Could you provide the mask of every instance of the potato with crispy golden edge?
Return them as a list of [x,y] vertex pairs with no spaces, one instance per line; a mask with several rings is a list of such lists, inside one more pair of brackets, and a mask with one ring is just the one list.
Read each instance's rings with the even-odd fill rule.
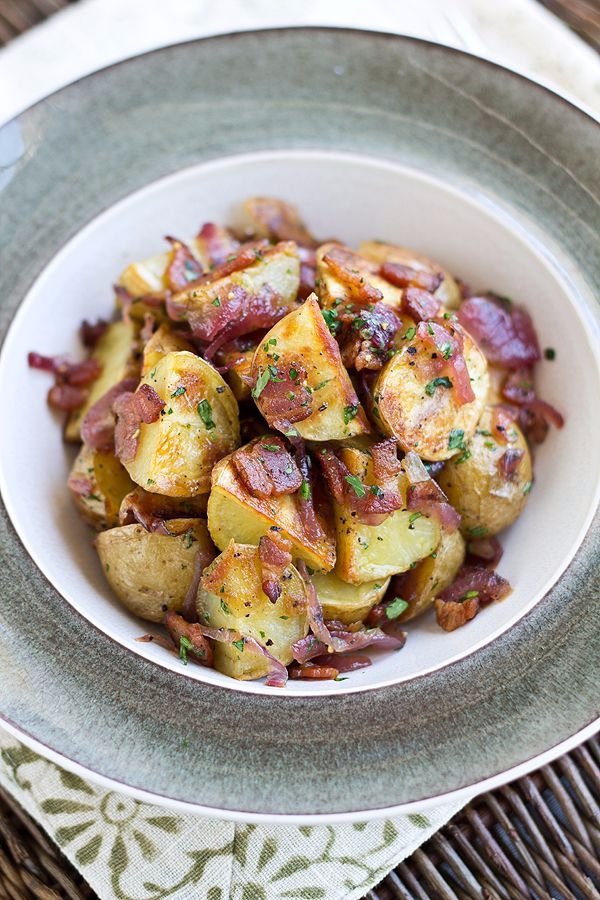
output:
[[398,621],[407,621],[420,615],[430,608],[436,598],[455,578],[465,558],[465,543],[459,531],[450,533],[442,532],[440,541],[434,552],[401,576],[401,587],[398,595],[410,605],[400,617]]
[[215,464],[239,445],[239,420],[237,403],[230,389],[221,376],[209,363],[189,351],[168,352],[142,379],[142,384],[148,384],[166,404],[157,421],[147,424],[142,423],[135,455],[132,461],[125,462],[125,466],[132,479],[147,491],[174,497],[192,497],[210,490],[211,472]]
[[[350,508],[334,503],[337,539],[336,546],[337,559],[334,573],[344,581],[354,584],[359,584],[384,579],[391,575],[406,571],[414,563],[432,553],[440,541],[440,526],[435,520],[403,508],[392,513],[379,525],[373,526],[360,524]],[[345,447],[337,454],[349,470],[363,485],[375,483],[372,468],[372,459],[368,452],[357,448]],[[398,477],[398,491],[405,501],[409,481],[402,471]]]
[[[140,297],[149,293],[158,293],[164,291],[168,286],[166,282],[166,274],[173,255],[173,250],[166,250],[161,253],[140,261],[129,264],[119,277],[118,284],[126,289],[132,297]],[[210,260],[206,252],[206,248],[201,238],[197,237],[185,242],[192,254],[200,263],[203,269],[209,269]]]
[[146,343],[143,349],[142,362],[142,376],[145,376],[148,372],[154,368],[162,357],[171,352],[184,351],[194,352],[194,348],[190,342],[186,340],[184,336],[173,331],[171,327],[167,324],[162,324]]
[[95,450],[83,444],[76,458],[67,483],[82,519],[99,531],[119,525],[119,511],[121,503],[126,494],[132,490],[134,486],[125,469],[112,453]]
[[[432,379],[430,367],[432,346],[415,334],[410,340],[404,340],[399,350],[386,364],[379,374],[374,386],[372,412],[383,433],[395,437],[405,453],[413,449],[421,458],[430,461],[445,460],[462,452],[465,443],[474,432],[485,404],[489,385],[486,359],[468,334],[464,333],[463,353],[475,399],[457,407],[452,379]],[[451,437],[460,432],[464,440],[458,442]]]
[[[348,284],[337,278],[333,270],[329,267],[324,259],[328,252],[341,245],[330,242],[320,246],[316,252],[317,265],[316,274],[316,288],[321,305],[326,308],[337,306],[342,302],[366,302],[357,300],[356,293]],[[350,248],[344,247],[344,251],[351,255],[352,269],[361,276],[365,283],[380,291],[382,295],[381,301],[399,312],[402,304],[403,289],[393,285],[377,274],[379,266]]]
[[219,353],[217,357],[219,364],[227,365],[228,369],[224,376],[238,402],[248,401],[251,396],[251,389],[244,377],[250,377],[251,373],[252,362],[256,349],[256,345],[251,348],[244,350],[230,350]]
[[460,289],[456,281],[449,271],[433,260],[408,248],[386,243],[381,241],[372,240],[363,242],[359,245],[359,253],[379,266],[386,262],[395,263],[409,267],[415,270],[434,275],[439,273],[444,279],[434,293],[444,306],[450,309],[456,309],[460,305],[462,298]]
[[[506,432],[507,444],[497,441],[492,433],[492,407],[486,407],[474,434],[468,442],[466,452],[448,462],[438,477],[439,484],[447,495],[450,502],[461,515],[461,530],[466,537],[482,537],[496,534],[514,522],[520,515],[527,501],[533,478],[531,456],[525,439],[519,427],[513,422]],[[514,454],[521,454],[513,472],[508,465],[508,474],[504,474],[502,459],[505,453]]]
[[106,577],[117,597],[129,611],[149,621],[160,622],[168,609],[180,612],[193,577],[196,552],[201,552],[210,559],[215,553],[204,519],[172,519],[168,523],[171,536],[148,531],[138,524],[126,525],[101,532],[96,538],[95,545]]
[[266,292],[270,303],[275,309],[290,310],[295,308],[300,279],[300,262],[296,244],[289,242],[282,242],[271,247],[259,247],[254,252],[255,259],[252,264],[215,280],[204,283],[196,283],[174,295],[172,299],[173,307],[178,309],[181,318],[192,317],[209,323],[216,319],[222,318],[231,302],[238,306],[240,291],[245,305],[248,299],[243,296],[254,297]]
[[306,535],[299,512],[299,503],[296,493],[262,499],[253,496],[238,476],[229,456],[221,461],[213,468],[212,487],[208,504],[208,516],[209,528],[213,541],[222,550],[234,539],[247,544],[258,545],[260,538],[275,529],[279,529],[284,537],[292,542],[292,557],[302,559],[313,571],[330,571],[335,563],[335,538],[333,529],[330,523],[319,517],[323,537],[313,541]]
[[326,620],[336,620],[346,624],[350,624],[365,620],[373,606],[380,602],[386,592],[390,582],[390,577],[368,582],[359,585],[346,583],[334,573],[330,572],[325,574],[315,574],[312,578]]
[[[286,567],[280,580],[281,594],[274,604],[262,590],[262,573],[258,548],[232,541],[204,572],[198,592],[197,609],[200,623],[216,628],[232,629],[256,640],[274,657],[286,666],[293,661],[291,645],[308,634],[308,608],[305,583],[293,565]],[[253,651],[239,639],[233,643],[214,641],[214,665],[218,671],[242,681],[260,678],[268,674],[271,667],[268,659],[263,655]]]
[[91,353],[92,357],[99,360],[102,366],[99,376],[91,385],[87,399],[80,407],[69,414],[64,431],[64,439],[68,442],[77,442],[81,441],[80,428],[85,416],[93,404],[98,400],[112,387],[123,379],[131,377],[140,377],[140,362],[137,342],[138,326],[130,321],[119,321],[111,324],[101,336]]
[[[303,439],[318,441],[339,440],[370,432],[370,428],[349,376],[342,362],[338,345],[329,332],[315,294],[311,294],[302,306],[279,321],[266,335],[256,350],[252,364],[252,376],[256,385],[253,394],[258,409],[264,416],[267,411],[266,392],[258,393],[258,387],[266,374],[268,382],[271,373],[291,374],[290,388],[307,390],[312,400],[312,413],[302,421],[293,421],[293,428]],[[302,369],[306,372],[306,377],[298,376]]]

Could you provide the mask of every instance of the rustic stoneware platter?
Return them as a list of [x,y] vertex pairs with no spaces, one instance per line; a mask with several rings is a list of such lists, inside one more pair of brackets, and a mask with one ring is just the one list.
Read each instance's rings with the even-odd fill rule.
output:
[[[0,233],[4,252],[0,276],[2,427],[0,450],[1,523],[0,718],[13,732],[66,766],[142,797],[238,819],[363,819],[471,793],[539,765],[593,731],[598,717],[600,521],[597,511],[600,482],[600,321],[597,301],[600,129],[594,121],[552,93],[506,70],[456,51],[403,37],[319,28],[247,33],[203,40],[157,51],[95,74],[49,97],[0,130]],[[112,282],[127,262],[160,251],[163,234],[191,235],[203,220],[233,220],[239,201],[251,194],[278,195],[299,205],[313,232],[353,244],[372,236],[405,244],[432,255],[476,287],[493,288],[524,303],[534,316],[542,346],[555,348],[557,358],[540,366],[541,394],[566,414],[565,429],[553,432],[536,456],[536,482],[526,512],[505,537],[501,571],[515,587],[512,595],[448,636],[428,617],[411,624],[403,652],[376,655],[373,666],[337,683],[292,683],[285,692],[253,682],[239,683],[203,667],[183,666],[158,646],[134,641],[147,627],[124,612],[109,595],[86,530],[80,524],[63,484],[72,458],[45,403],[46,381],[26,368],[26,351],[77,352],[74,336],[79,320],[110,313]]]

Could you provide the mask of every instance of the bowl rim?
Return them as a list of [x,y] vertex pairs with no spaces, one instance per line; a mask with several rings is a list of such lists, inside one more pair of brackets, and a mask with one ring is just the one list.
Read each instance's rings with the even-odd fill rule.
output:
[[[571,735],[546,751],[536,755],[509,769],[498,772],[486,779],[449,792],[399,805],[356,812],[327,814],[268,814],[222,809],[183,801],[135,788],[112,778],[96,773],[35,738],[0,712],[0,720],[9,732],[29,746],[68,769],[106,787],[112,787],[148,802],[234,821],[303,823],[314,824],[329,822],[362,821],[430,807],[442,803],[466,798],[485,789],[491,789],[552,760],[600,730],[600,717],[589,722]],[[0,126],[6,127],[28,113],[44,106],[51,100],[70,90],[73,86],[99,78],[106,72],[129,65],[132,61],[191,46],[202,46],[209,42],[225,42],[251,34],[265,37],[288,32],[325,33],[363,35],[399,43],[428,46],[454,56],[471,58],[481,65],[502,72],[506,76],[522,81],[532,88],[550,95],[598,127],[598,120],[554,90],[500,64],[472,53],[424,39],[382,31],[324,26],[289,26],[280,28],[257,29],[250,31],[236,31],[170,44],[118,61],[86,75],[46,96]],[[55,251],[54,256],[73,238],[71,234]],[[0,345],[0,353],[12,322],[12,316]],[[95,629],[101,631],[75,610],[73,611]],[[522,618],[508,627],[512,630],[521,622]],[[94,219],[103,212],[104,208],[96,211]],[[138,656],[130,650],[131,656]]]

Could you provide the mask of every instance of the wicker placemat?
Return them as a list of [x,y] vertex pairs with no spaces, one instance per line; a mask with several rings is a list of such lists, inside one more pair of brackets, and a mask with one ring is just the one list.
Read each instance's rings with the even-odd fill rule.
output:
[[[534,900],[600,900],[600,741],[597,736],[567,755],[529,776],[477,798],[366,896],[366,900],[430,900],[437,897],[441,900],[511,900],[530,897]],[[93,900],[96,896],[53,843],[7,794],[0,789],[0,900],[57,900],[62,897]]]

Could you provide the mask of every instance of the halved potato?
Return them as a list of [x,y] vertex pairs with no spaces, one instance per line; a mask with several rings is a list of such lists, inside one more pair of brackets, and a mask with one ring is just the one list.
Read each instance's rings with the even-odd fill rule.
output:
[[317,592],[326,620],[337,620],[347,624],[365,620],[373,606],[380,602],[386,592],[390,582],[390,578],[386,578],[368,582],[359,585],[346,583],[334,573],[330,572],[325,574],[317,574],[312,576],[312,580]]
[[[461,530],[466,537],[481,537],[498,533],[516,520],[527,502],[532,483],[532,462],[527,443],[519,427],[513,422],[506,431],[507,443],[498,442],[492,432],[492,407],[487,407],[468,443],[466,453],[447,463],[437,479],[449,500],[461,516]],[[517,451],[523,454],[514,472],[508,476],[503,474],[500,467],[500,461],[506,451]]]
[[82,406],[70,413],[64,429],[64,439],[68,442],[77,442],[81,440],[80,431],[81,424],[86,414],[93,404],[98,400],[112,387],[124,378],[140,376],[140,362],[137,342],[138,326],[130,321],[119,321],[109,325],[91,352],[91,356],[99,360],[102,366],[101,374],[91,385],[88,397]]
[[305,533],[299,511],[297,495],[291,494],[263,499],[254,497],[239,478],[230,459],[226,457],[213,468],[212,485],[208,506],[208,517],[210,533],[216,545],[223,551],[233,538],[245,544],[258,545],[260,538],[274,529],[281,530],[282,535],[292,542],[292,553],[295,558],[303,559],[310,568],[316,571],[330,571],[335,563],[335,538],[331,524],[319,518],[324,535],[321,539],[312,541]]
[[450,533],[442,532],[440,541],[435,551],[402,576],[398,595],[410,605],[399,618],[400,621],[408,621],[423,613],[433,604],[434,600],[455,578],[465,558],[465,543],[459,531]]
[[423,459],[434,461],[447,459],[462,452],[465,444],[474,432],[486,401],[489,385],[486,359],[468,334],[464,333],[463,352],[475,399],[461,406],[456,405],[452,380],[445,379],[445,384],[438,384],[442,379],[433,378],[430,363],[432,355],[432,345],[415,335],[411,340],[404,340],[399,350],[384,366],[375,383],[373,393],[373,416],[385,434],[395,437],[404,451],[414,450]]
[[119,524],[119,509],[124,496],[133,489],[133,484],[125,469],[112,453],[95,450],[83,444],[75,460],[67,483],[82,518],[97,530],[101,531]]
[[[317,264],[316,277],[316,289],[322,306],[327,308],[338,305],[342,302],[353,302],[357,301],[356,292],[350,286],[337,278],[335,274],[324,259],[328,252],[339,245],[330,242],[320,246],[316,253]],[[344,247],[352,262],[352,267],[355,272],[359,273],[366,283],[379,290],[383,295],[380,301],[399,312],[402,301],[403,289],[393,285],[377,274],[379,266],[367,257],[348,248]]]
[[[305,583],[295,568],[291,565],[285,569],[280,582],[281,594],[274,604],[262,591],[262,574],[258,548],[231,541],[226,548],[204,572],[198,593],[197,609],[199,621],[215,628],[232,629],[256,640],[274,657],[287,666],[293,659],[291,645],[308,634],[308,615]],[[268,674],[270,667],[268,659],[244,644],[243,638],[232,643],[214,641],[214,664],[216,669],[232,677],[243,680],[257,679]]]
[[[391,575],[406,571],[414,563],[432,553],[440,541],[440,526],[435,520],[404,508],[391,513],[380,525],[374,526],[360,524],[349,507],[334,503],[337,539],[336,548],[337,557],[335,574],[344,581],[354,584],[362,584],[376,580],[381,581]],[[376,483],[372,473],[372,461],[369,454],[357,448],[345,447],[337,454],[353,476],[357,477],[364,485]],[[398,489],[402,497],[406,497],[408,482],[406,475],[402,472],[398,477]]]
[[209,557],[215,553],[204,519],[172,519],[168,524],[171,536],[147,531],[141,525],[135,524],[122,526],[102,532],[96,537],[95,544],[106,577],[117,597],[129,611],[149,621],[160,622],[168,609],[180,612],[194,573],[194,560],[197,552],[201,552]]
[[182,335],[175,332],[166,324],[162,324],[146,343],[143,349],[142,364],[142,377],[155,367],[161,358],[170,352],[185,351],[193,352],[194,348]]
[[253,264],[224,276],[207,282],[194,284],[172,297],[173,307],[178,310],[180,319],[193,318],[196,328],[206,328],[209,332],[211,323],[227,319],[229,306],[238,318],[251,304],[253,298],[265,297],[274,308],[286,310],[295,308],[300,276],[300,261],[296,245],[291,242],[283,242],[271,247],[263,247],[255,250]]
[[147,491],[175,497],[191,497],[210,490],[211,471],[216,462],[235,449],[239,443],[239,423],[237,403],[230,389],[216,370],[204,360],[190,352],[169,352],[142,378],[142,383],[151,386],[166,404],[157,421],[150,424],[141,424],[138,443],[134,460],[124,463],[132,479]]
[[386,262],[396,263],[407,266],[416,270],[434,274],[438,273],[443,276],[443,280],[435,292],[435,296],[449,309],[456,309],[460,304],[462,297],[458,284],[450,272],[435,261],[411,249],[375,240],[362,242],[359,246],[359,253],[379,266]]
[[[370,432],[369,426],[348,374],[342,362],[338,345],[329,332],[315,295],[311,294],[303,305],[279,321],[267,334],[257,348],[252,364],[252,375],[256,384],[253,395],[259,411],[268,419],[268,393],[264,389],[270,380],[287,380],[286,388],[293,395],[300,390],[307,391],[312,407],[312,413],[303,420],[293,422],[293,428],[304,439],[317,441],[338,440]],[[259,387],[266,377],[267,383],[259,394]],[[290,406],[298,405],[291,396]],[[306,376],[301,376],[304,369]]]

